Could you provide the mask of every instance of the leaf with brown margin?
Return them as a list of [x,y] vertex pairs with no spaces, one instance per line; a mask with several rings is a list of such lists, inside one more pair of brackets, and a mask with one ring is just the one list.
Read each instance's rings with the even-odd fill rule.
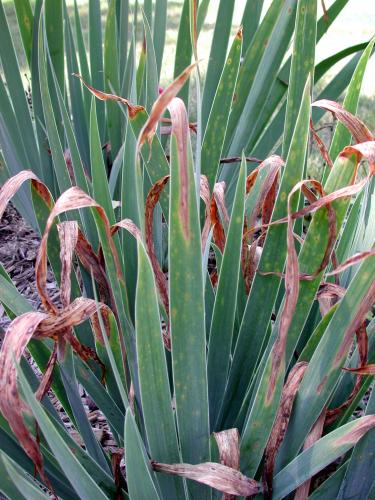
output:
[[180,218],[182,222],[185,238],[189,238],[189,218],[188,195],[188,119],[185,105],[182,99],[174,97],[170,102],[168,106],[172,122],[172,135],[174,135],[176,139],[180,173],[180,204],[179,208]]
[[363,122],[357,117],[352,114],[348,111],[343,108],[340,104],[330,100],[322,99],[312,103],[312,106],[319,107],[331,112],[343,125],[347,127],[350,132],[357,143],[361,143],[374,140],[374,136]]
[[132,220],[126,218],[113,225],[111,228],[111,233],[112,235],[116,233],[120,227],[126,230],[137,240],[142,240],[142,236],[140,230]]
[[52,208],[53,204],[52,198],[47,188],[32,171],[28,170],[24,170],[13,176],[4,183],[0,190],[0,220],[3,215],[7,205],[11,199],[16,193],[20,188],[25,181],[31,180],[35,188],[39,194],[46,203],[48,207]]
[[126,106],[128,110],[129,116],[131,118],[135,116],[140,111],[144,110],[144,106],[136,105],[132,104],[128,99],[112,94],[103,92],[94,88],[86,82],[84,80],[81,75],[73,73],[73,75],[79,78],[86,87],[94,96],[100,100],[105,101],[109,100],[113,101],[120,102]]
[[340,446],[347,443],[356,443],[371,429],[375,426],[375,415],[368,415],[364,416],[357,420],[356,424],[348,433],[341,437],[337,439],[333,444],[333,446]]
[[279,407],[276,415],[275,420],[265,451],[264,457],[263,480],[263,487],[264,497],[269,499],[272,498],[272,486],[274,466],[277,454],[286,432],[291,413],[294,400],[308,364],[307,362],[299,362],[294,366],[289,375],[283,389]]
[[145,204],[145,238],[147,251],[149,256],[154,273],[157,286],[162,303],[169,318],[169,302],[167,280],[161,268],[155,252],[154,240],[153,235],[154,210],[159,200],[160,196],[170,177],[168,174],[162,178],[152,186],[147,196]]
[[[324,409],[320,415],[310,431],[305,441],[303,446],[303,450],[305,450],[312,446],[313,444],[321,438],[323,431],[325,421],[326,413],[326,409]],[[309,478],[306,482],[299,486],[295,493],[294,500],[307,500],[310,488],[311,478]]]
[[231,495],[246,496],[254,495],[260,492],[260,485],[254,480],[247,477],[240,472],[224,465],[212,462],[208,462],[196,465],[186,464],[165,464],[152,461],[151,463],[152,467],[156,472],[160,472],[172,474],[199,482],[207,485],[220,491]]
[[198,63],[197,61],[186,68],[159,96],[153,105],[148,119],[141,130],[138,140],[137,151],[142,147],[146,140],[150,143],[156,131],[157,124],[161,118],[164,112],[172,100],[179,92],[189,76],[191,72]]
[[[221,432],[213,433],[215,439],[218,447],[219,452],[220,462],[223,465],[230,467],[235,470],[240,470],[240,461],[239,438],[239,434],[238,429],[233,428]],[[222,496],[222,500],[235,500],[236,496],[226,493]]]

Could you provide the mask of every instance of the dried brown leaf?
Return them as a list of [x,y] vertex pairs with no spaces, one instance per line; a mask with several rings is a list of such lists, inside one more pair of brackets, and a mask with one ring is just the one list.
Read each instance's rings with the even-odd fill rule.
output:
[[260,487],[256,481],[245,476],[239,471],[218,463],[208,462],[196,465],[184,464],[164,464],[156,462],[152,462],[152,466],[155,471],[172,474],[199,482],[207,485],[220,491],[231,495],[246,496],[250,496],[259,493]]
[[350,132],[357,143],[362,143],[368,141],[373,141],[374,137],[370,131],[362,121],[357,117],[352,114],[348,111],[343,108],[339,103],[325,99],[320,100],[316,101],[311,105],[313,106],[322,108],[333,113],[336,117],[343,125],[347,127]]
[[272,498],[272,488],[273,474],[276,457],[281,444],[285,436],[291,413],[294,400],[308,364],[305,362],[299,362],[294,366],[289,375],[283,389],[280,403],[273,427],[265,450],[263,474],[263,489],[265,498]]
[[197,61],[186,68],[160,95],[153,105],[148,119],[142,129],[139,136],[137,148],[138,152],[146,141],[151,142],[156,130],[157,124],[161,118],[164,112],[172,100],[179,92],[185,83],[191,72],[197,64]]
[[[224,431],[213,433],[215,439],[218,447],[219,452],[220,462],[223,465],[230,467],[235,470],[240,470],[240,459],[239,438],[239,434],[238,429],[229,429]],[[223,493],[222,500],[235,500],[236,496],[227,493]]]
[[94,96],[100,100],[105,101],[109,100],[113,101],[120,102],[126,106],[128,110],[129,116],[130,118],[134,118],[138,112],[144,110],[144,107],[142,106],[132,104],[128,99],[112,94],[103,92],[94,88],[86,82],[84,80],[81,75],[73,73],[73,75],[79,78],[86,87]]
[[43,459],[37,441],[31,434],[25,424],[23,414],[25,413],[30,414],[30,410],[26,404],[21,398],[17,386],[17,376],[16,365],[20,360],[25,351],[27,345],[33,336],[40,323],[47,318],[47,315],[39,312],[30,312],[22,315],[13,320],[6,331],[0,353],[0,411],[7,420],[12,430],[26,453],[33,462],[36,469],[44,480],[49,484],[43,468]]

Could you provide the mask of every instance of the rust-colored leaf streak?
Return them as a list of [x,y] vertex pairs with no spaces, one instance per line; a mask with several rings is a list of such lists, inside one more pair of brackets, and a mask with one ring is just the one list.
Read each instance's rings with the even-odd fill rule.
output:
[[185,105],[182,99],[175,97],[170,102],[168,106],[172,122],[172,135],[174,135],[176,139],[180,172],[180,202],[179,211],[183,229],[183,234],[187,240],[190,232],[189,223],[188,186],[188,119]]
[[138,112],[144,110],[144,106],[136,105],[132,104],[128,99],[110,93],[106,93],[102,91],[96,89],[90,85],[83,79],[81,75],[73,73],[73,75],[79,78],[87,89],[97,98],[100,100],[105,101],[109,100],[119,102],[123,104],[127,107],[130,118],[134,118]]
[[[304,442],[303,450],[305,450],[312,446],[313,444],[321,438],[323,431],[325,421],[326,413],[325,407],[322,412],[313,426]],[[310,488],[311,478],[309,479],[299,486],[295,493],[294,500],[307,500]]]
[[325,99],[312,102],[312,106],[319,107],[331,112],[343,125],[347,127],[350,132],[357,143],[361,143],[374,140],[374,136],[363,122],[359,118],[355,116],[345,109],[337,102]]
[[[239,434],[238,429],[233,428],[221,432],[213,433],[215,439],[218,447],[219,452],[220,462],[223,465],[230,467],[235,470],[240,470],[240,459],[239,438]],[[237,496],[226,493],[224,493],[221,500],[235,500]]]
[[159,294],[167,315],[169,316],[169,304],[167,280],[161,268],[155,252],[153,233],[154,210],[159,200],[160,196],[170,177],[168,174],[162,178],[152,186],[147,196],[145,206],[145,238],[147,251],[152,265]]
[[172,474],[199,482],[207,485],[220,491],[231,495],[244,496],[250,496],[259,493],[260,489],[260,485],[253,479],[248,478],[240,472],[224,465],[212,462],[208,462],[195,465],[180,463],[182,464],[166,464],[155,462],[151,462],[152,467],[155,471]]
[[149,116],[141,131],[138,139],[137,150],[138,152],[146,141],[147,140],[150,144],[156,131],[157,125],[164,112],[172,100],[180,91],[192,71],[198,63],[194,62],[183,71],[159,96],[153,105]]
[[375,426],[375,415],[370,415],[359,418],[353,428],[346,434],[337,439],[332,445],[338,447],[346,444],[355,444],[371,429]]
[[308,364],[305,362],[299,362],[294,366],[289,375],[283,389],[280,403],[273,427],[265,450],[264,458],[263,481],[263,492],[266,499],[272,498],[272,486],[274,466],[277,454],[285,435],[290,417],[294,400]]

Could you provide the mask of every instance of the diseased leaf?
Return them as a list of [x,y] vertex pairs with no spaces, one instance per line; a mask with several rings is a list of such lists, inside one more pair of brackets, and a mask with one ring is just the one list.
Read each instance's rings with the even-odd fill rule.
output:
[[260,486],[256,481],[245,476],[240,472],[224,465],[211,462],[204,463],[196,465],[184,464],[164,464],[156,462],[152,462],[152,466],[155,471],[177,475],[183,477],[205,484],[230,495],[248,496],[257,494],[260,490]]

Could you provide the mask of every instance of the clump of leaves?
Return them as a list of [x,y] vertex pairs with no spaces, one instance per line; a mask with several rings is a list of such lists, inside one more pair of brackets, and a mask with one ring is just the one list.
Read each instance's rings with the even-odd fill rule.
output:
[[[177,47],[176,80],[158,92],[167,2],[145,3],[143,17],[144,45],[136,61],[136,22],[129,32],[129,3],[110,1],[106,23],[103,79],[99,2],[90,2],[90,72],[76,7],[74,39],[66,3],[58,1],[62,16],[51,16],[51,2],[37,2],[33,12],[26,2],[16,2],[20,29],[33,76],[34,121],[15,149],[23,110],[11,51],[0,50],[9,90],[0,87],[6,105],[0,138],[9,171],[15,174],[5,181],[0,192],[0,217],[12,198],[27,216],[31,204],[42,237],[34,271],[43,311],[33,311],[2,268],[0,274],[0,300],[11,319],[0,351],[0,490],[10,498],[55,496],[62,498],[209,498],[213,487],[227,497],[260,495],[265,498],[283,498],[295,491],[297,498],[328,498],[371,495],[374,485],[370,470],[374,444],[375,398],[371,393],[364,417],[351,418],[371,383],[375,359],[375,322],[370,313],[375,299],[374,203],[375,137],[355,114],[365,68],[374,44],[370,42],[335,81],[336,92],[351,81],[342,107],[326,95],[311,104],[312,75],[317,80],[332,61],[314,67],[315,33],[318,39],[346,2],[337,0],[321,21],[316,20],[316,1],[273,2],[260,24],[260,2],[246,2],[243,28],[235,35],[227,57],[233,2],[221,1],[202,97],[197,41],[209,2],[184,1]],[[116,446],[108,451],[96,438],[79,394],[80,383],[103,414]],[[319,145],[324,172],[321,180],[306,179],[310,129]],[[322,109],[333,114],[338,122],[332,143],[327,148],[313,129]],[[186,109],[189,93],[187,81],[194,76],[197,95],[197,123],[190,123]],[[60,287],[60,306],[53,302],[45,284],[48,262]],[[53,392],[81,438],[79,443],[65,427],[49,396]],[[18,154],[25,161],[28,144],[33,145],[33,170],[14,171]],[[42,373],[40,381],[23,358],[28,349]],[[294,25],[293,58],[280,68],[291,34]],[[69,72],[67,93],[64,76],[65,55]],[[31,198],[24,188],[25,181],[31,184]],[[7,26],[0,6],[0,25]],[[347,49],[355,54],[364,47]],[[325,467],[336,464],[329,475]]]

